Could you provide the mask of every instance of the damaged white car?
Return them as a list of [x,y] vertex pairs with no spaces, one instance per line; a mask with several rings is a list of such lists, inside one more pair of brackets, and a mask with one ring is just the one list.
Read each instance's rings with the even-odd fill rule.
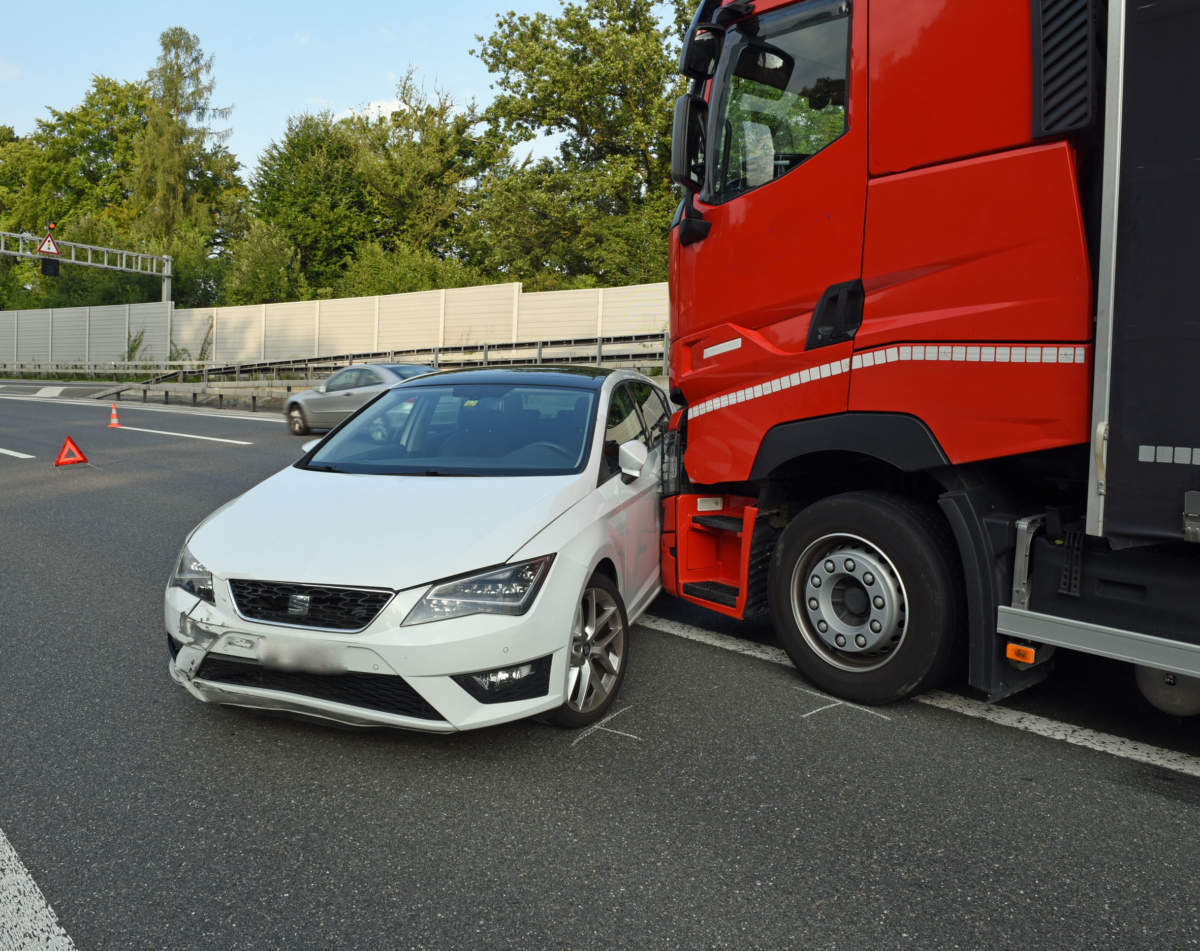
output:
[[659,592],[659,470],[669,408],[658,386],[631,371],[533,368],[445,372],[398,385],[365,407],[290,466],[211,514],[187,538],[164,596],[171,676],[198,700],[297,713],[344,723],[449,732],[545,714],[562,726],[579,727],[603,718],[620,688],[629,662],[630,624]]

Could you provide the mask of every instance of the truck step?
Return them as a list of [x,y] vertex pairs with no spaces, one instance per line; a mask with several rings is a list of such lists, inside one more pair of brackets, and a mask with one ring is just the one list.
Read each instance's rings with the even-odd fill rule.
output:
[[737,587],[717,582],[692,582],[683,585],[683,593],[695,598],[730,607],[736,607],[739,591]]
[[743,525],[742,517],[722,515],[692,515],[692,524],[721,531],[732,532],[741,532]]

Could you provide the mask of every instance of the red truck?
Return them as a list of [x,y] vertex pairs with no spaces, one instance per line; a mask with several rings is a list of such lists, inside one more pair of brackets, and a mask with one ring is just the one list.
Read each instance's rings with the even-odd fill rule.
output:
[[964,658],[970,685],[998,700],[1046,677],[1056,647],[1130,661],[1149,701],[1177,715],[1200,711],[1200,314],[1188,281],[1200,263],[1200,123],[1193,121],[1200,83],[1192,52],[1200,37],[1200,4],[1190,0],[1008,0],[996,4],[954,0],[703,0],[685,40],[680,69],[692,82],[675,110],[672,175],[686,195],[671,227],[671,388],[681,412],[664,503],[662,558],[665,589],[679,597],[735,618],[769,610],[779,639],[805,676],[840,698],[885,703],[934,685]]

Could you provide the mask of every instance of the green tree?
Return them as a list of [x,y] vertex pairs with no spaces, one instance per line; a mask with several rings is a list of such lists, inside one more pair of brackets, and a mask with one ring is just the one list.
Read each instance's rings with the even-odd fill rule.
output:
[[248,193],[238,174],[238,161],[223,144],[229,132],[212,129],[210,122],[227,118],[230,109],[212,107],[212,57],[204,55],[197,37],[181,27],[173,27],[160,34],[161,54],[146,76],[149,93],[146,125],[135,147],[129,199],[122,207],[122,229],[141,246],[155,253],[170,253],[174,259],[174,296],[177,304],[192,306],[216,303],[228,262],[228,246],[245,230],[245,206]]
[[38,119],[36,131],[28,138],[0,144],[0,166],[12,165],[19,169],[16,181],[8,181],[9,175],[0,170],[0,218],[7,229],[39,232],[52,219],[64,225],[77,217],[106,215],[129,198],[128,182],[134,167],[133,149],[145,127],[148,98],[146,85],[93,76],[91,85],[81,104],[69,110],[50,109],[49,119]]
[[463,217],[457,240],[465,260],[488,273],[525,281],[535,288],[665,280],[666,275],[667,231],[677,197],[669,180],[671,105],[684,86],[676,73],[681,25],[691,14],[675,2],[664,20],[652,4],[631,4],[622,0],[581,0],[564,4],[559,14],[499,15],[495,32],[482,41],[476,53],[494,75],[498,95],[486,113],[496,132],[517,143],[545,136],[559,142],[554,159],[502,167],[479,183],[470,216]]
[[223,302],[230,304],[252,304],[304,299],[308,297],[308,288],[299,266],[299,254],[284,231],[276,225],[260,219],[253,219],[245,235],[231,247],[229,272],[224,285]]
[[359,143],[358,166],[373,216],[379,224],[377,237],[386,244],[390,241],[443,253],[448,252],[449,225],[461,210],[465,191],[509,152],[500,135],[482,126],[482,118],[472,102],[460,108],[446,92],[436,89],[431,97],[409,71],[396,85],[397,108],[384,118],[353,117],[346,124]]
[[243,193],[237,174],[237,161],[222,144],[229,132],[211,129],[208,122],[227,118],[231,110],[211,106],[213,57],[203,55],[198,38],[181,27],[173,27],[160,34],[161,51],[156,66],[148,71],[149,102],[147,123],[134,151],[136,168],[132,183],[132,209],[136,213],[138,230],[150,238],[164,241],[183,223],[210,225],[219,244],[227,217],[236,210]]
[[359,164],[360,145],[349,124],[335,120],[328,112],[290,117],[281,143],[272,142],[262,155],[252,182],[252,209],[257,216],[277,228],[299,252],[300,268],[308,286],[321,296],[328,296],[351,260],[355,249],[378,236],[378,225]]
[[377,242],[371,241],[359,250],[338,283],[337,290],[338,296],[350,297],[400,293],[481,283],[480,276],[453,259],[444,259],[424,249],[414,248],[401,244],[385,248]]

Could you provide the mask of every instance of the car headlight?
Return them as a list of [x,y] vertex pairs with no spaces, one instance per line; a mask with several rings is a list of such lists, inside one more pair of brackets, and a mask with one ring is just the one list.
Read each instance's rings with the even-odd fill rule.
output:
[[181,551],[168,585],[178,587],[210,603],[215,603],[214,599],[212,573],[194,557],[185,544]]
[[553,560],[553,554],[488,570],[434,584],[412,609],[402,623],[403,626],[481,613],[511,615],[523,615],[532,604]]

